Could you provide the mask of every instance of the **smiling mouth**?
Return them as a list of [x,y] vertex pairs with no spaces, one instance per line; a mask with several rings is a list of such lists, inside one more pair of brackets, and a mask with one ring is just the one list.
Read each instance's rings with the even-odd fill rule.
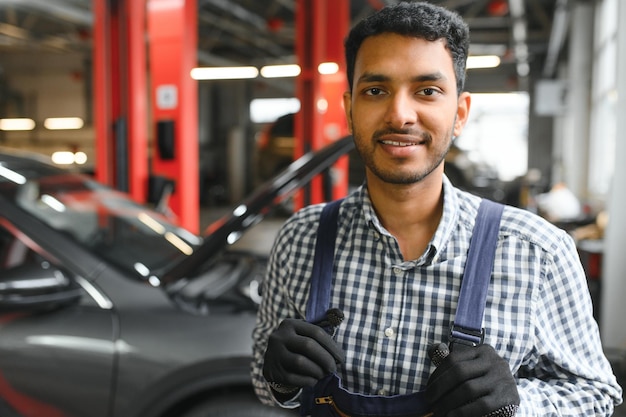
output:
[[381,143],[385,145],[395,146],[402,147],[414,146],[419,145],[419,143],[405,142],[394,141],[388,140],[382,140]]
[[390,131],[380,131],[375,133],[372,137],[382,145],[393,147],[403,148],[419,146],[429,144],[431,136],[423,132],[411,131]]

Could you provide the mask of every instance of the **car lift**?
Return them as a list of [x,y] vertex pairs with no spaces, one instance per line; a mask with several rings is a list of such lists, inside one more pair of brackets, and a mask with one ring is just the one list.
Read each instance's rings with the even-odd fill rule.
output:
[[[348,130],[343,107],[343,94],[347,89],[345,62],[343,54],[343,42],[349,28],[350,20],[349,0],[296,0],[296,54],[302,72],[296,80],[296,93],[301,103],[301,108],[295,118],[295,132],[296,144],[294,157],[297,158],[309,151],[318,149],[348,134]],[[295,207],[299,208],[306,205],[328,201],[345,196],[348,190],[348,157],[343,157],[334,167],[328,175],[315,178],[307,188],[296,196]],[[332,74],[321,74],[318,68],[321,63],[338,63],[339,70]]]
[[94,72],[94,118],[96,137],[96,177],[99,181],[131,194],[134,199],[140,202],[145,201],[148,171],[147,148],[147,113],[145,34],[144,26],[145,6],[144,1],[125,1],[113,2],[106,0],[93,0],[94,26],[93,64]]
[[[182,227],[197,233],[199,228],[199,174],[197,84],[189,75],[192,68],[196,66],[197,42],[197,0],[94,0],[94,104],[96,139],[96,179],[128,193],[138,202],[153,200],[154,186],[159,185],[172,193],[167,204]],[[350,23],[349,0],[296,0],[296,50],[302,74],[296,79],[296,92],[302,105],[295,121],[296,143],[295,158],[319,148],[348,134],[342,103],[343,92],[347,89],[343,53],[343,40]],[[319,176],[296,199],[296,207],[341,197],[347,193],[348,183],[347,156],[335,165],[325,183]],[[335,74],[319,74],[318,65],[327,62],[338,63],[339,69]],[[147,90],[147,74],[150,74],[150,94]]]
[[[192,68],[196,66],[197,42],[197,5],[195,0],[172,1],[168,0],[94,0],[94,105],[96,132],[96,179],[130,194],[138,203],[155,199],[155,185],[171,192],[168,204],[179,225],[197,234],[199,227],[199,209],[197,83],[189,75]],[[150,94],[147,85],[147,74],[150,74]]]

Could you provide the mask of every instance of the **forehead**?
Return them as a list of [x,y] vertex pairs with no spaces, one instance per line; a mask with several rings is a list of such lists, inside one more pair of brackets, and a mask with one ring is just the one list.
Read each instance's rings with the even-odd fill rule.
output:
[[430,41],[424,39],[391,33],[383,33],[365,39],[358,51],[355,63],[355,81],[363,73],[391,73],[413,75],[424,72],[440,72],[448,76],[451,80],[455,80],[454,67],[452,57],[446,46],[445,39]]

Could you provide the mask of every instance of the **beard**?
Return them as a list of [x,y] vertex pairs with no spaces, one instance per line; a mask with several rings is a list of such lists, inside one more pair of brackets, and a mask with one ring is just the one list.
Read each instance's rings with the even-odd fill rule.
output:
[[396,185],[408,185],[418,183],[431,174],[444,161],[445,157],[449,150],[452,143],[452,133],[451,131],[444,145],[433,147],[433,137],[428,133],[422,133],[418,135],[412,135],[421,137],[423,144],[418,146],[428,146],[432,151],[428,151],[428,159],[417,167],[414,163],[405,162],[406,160],[398,158],[398,162],[397,167],[388,168],[376,161],[375,152],[376,145],[378,138],[386,134],[409,134],[410,132],[401,130],[389,129],[382,131],[376,131],[370,141],[364,141],[361,135],[352,126],[353,138],[356,149],[368,170],[383,182]]

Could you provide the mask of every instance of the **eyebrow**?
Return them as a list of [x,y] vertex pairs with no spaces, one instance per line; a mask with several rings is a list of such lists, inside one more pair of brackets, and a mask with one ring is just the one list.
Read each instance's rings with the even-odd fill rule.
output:
[[[382,74],[366,72],[358,78],[357,83],[384,82],[391,81],[391,77]],[[431,82],[443,80],[447,78],[442,72],[438,71],[432,73],[424,74],[412,77],[410,82]]]

